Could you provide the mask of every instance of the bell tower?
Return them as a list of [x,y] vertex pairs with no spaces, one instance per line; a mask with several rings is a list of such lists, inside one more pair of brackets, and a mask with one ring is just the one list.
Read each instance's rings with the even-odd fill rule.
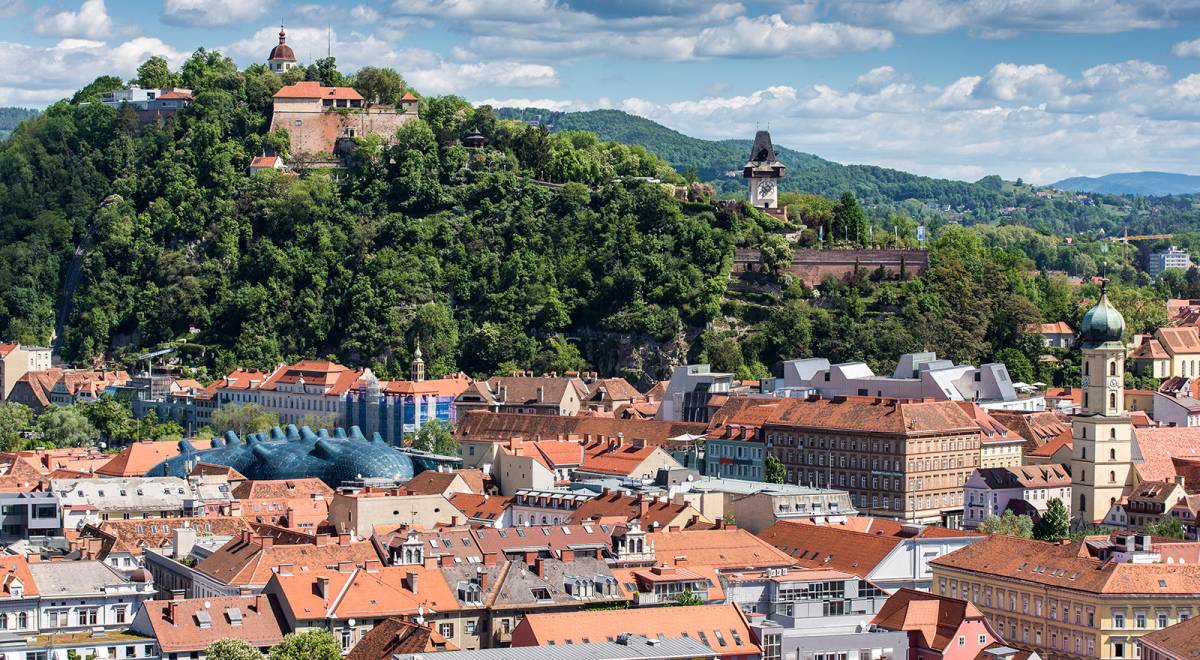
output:
[[419,341],[416,346],[413,359],[410,366],[410,380],[420,382],[425,380],[425,367]]
[[1132,424],[1124,409],[1124,365],[1126,348],[1122,339],[1125,327],[1124,319],[1107,297],[1105,280],[1099,302],[1084,315],[1081,325],[1082,359],[1082,400],[1080,410],[1072,419],[1073,452],[1072,457],[1072,499],[1073,519],[1085,525],[1101,522],[1115,501],[1128,493],[1133,485],[1132,454]]
[[776,217],[786,217],[786,207],[780,207],[778,201],[778,182],[786,174],[786,168],[779,160],[768,131],[757,131],[752,148],[749,161],[744,165],[743,176],[748,182],[750,205]]

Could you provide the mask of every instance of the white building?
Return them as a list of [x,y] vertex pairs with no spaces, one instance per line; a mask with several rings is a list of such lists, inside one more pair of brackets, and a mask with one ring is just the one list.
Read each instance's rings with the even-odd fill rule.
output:
[[892,376],[877,376],[866,363],[858,362],[831,364],[825,357],[785,361],[783,365],[783,377],[764,382],[764,389],[776,391],[793,389],[815,390],[824,397],[843,396],[860,396],[905,399],[924,399],[975,402],[985,409],[1035,411],[1045,410],[1045,396],[1022,396],[1018,394],[1005,365],[997,363],[984,364],[980,366],[956,365],[950,360],[939,360],[933,352],[904,354],[900,359]]
[[1059,498],[1070,515],[1071,499],[1071,481],[1070,466],[1065,464],[1030,465],[976,469],[964,484],[964,528],[976,529],[986,517],[993,515],[1000,516],[1010,508],[1017,514],[1039,514],[1044,513],[1051,499]]
[[84,524],[101,522],[105,520],[175,518],[192,515],[200,503],[190,483],[179,477],[131,477],[127,478],[81,479],[55,479],[51,481],[51,491],[57,495],[62,507],[64,530],[80,529]]
[[1153,396],[1153,405],[1152,416],[1155,421],[1164,426],[1185,427],[1200,426],[1200,400],[1185,396],[1174,396],[1160,392],[1155,392]]
[[1170,269],[1187,270],[1193,266],[1188,252],[1171,245],[1169,249],[1157,252],[1151,254],[1147,266],[1147,271],[1150,276],[1156,278],[1164,271]]

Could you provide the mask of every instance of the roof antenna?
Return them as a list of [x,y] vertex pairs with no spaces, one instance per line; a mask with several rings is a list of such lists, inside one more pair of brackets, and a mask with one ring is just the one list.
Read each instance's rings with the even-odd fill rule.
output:
[[331,26],[327,23],[327,58],[331,57]]

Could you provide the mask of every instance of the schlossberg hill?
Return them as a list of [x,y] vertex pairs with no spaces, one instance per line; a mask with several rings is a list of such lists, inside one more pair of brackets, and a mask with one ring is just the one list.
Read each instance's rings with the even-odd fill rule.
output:
[[[938,179],[870,165],[843,165],[809,154],[777,146],[781,161],[789,168],[789,176],[781,182],[781,190],[835,197],[849,190],[865,205],[883,216],[894,210],[930,223],[940,220],[966,223],[1014,223],[1061,235],[1094,230],[1119,233],[1127,226],[1132,234],[1196,228],[1200,225],[1200,195],[1181,195],[1146,199],[1104,194],[1102,189],[1083,197],[1005,181],[994,175],[972,182]],[[750,139],[705,140],[687,136],[650,120],[618,110],[563,112],[532,108],[498,108],[497,116],[542,122],[555,131],[589,131],[602,139],[644,146],[680,172],[690,172],[699,180],[713,184],[721,193],[741,193],[740,166],[750,149]]]
[[[192,101],[169,116],[146,122],[134,109],[93,102],[126,82],[106,76],[21,124],[0,149],[0,339],[56,344],[63,359],[79,364],[107,361],[128,366],[144,349],[173,345],[199,377],[305,357],[331,357],[351,366],[369,366],[382,376],[401,375],[419,341],[430,377],[460,370],[479,375],[518,368],[558,372],[588,367],[641,382],[665,376],[670,365],[699,359],[750,378],[762,376],[782,359],[820,354],[836,361],[862,359],[881,369],[903,352],[931,349],[959,362],[1004,361],[1021,380],[1061,381],[1068,375],[1030,373],[1042,347],[1026,343],[1018,329],[1030,323],[1074,318],[1079,297],[1095,294],[1034,273],[1038,268],[1094,272],[1096,256],[1026,227],[938,228],[924,277],[895,282],[868,273],[822,285],[820,298],[782,274],[791,252],[785,233],[811,246],[816,225],[871,227],[863,244],[912,244],[913,218],[927,203],[906,200],[889,209],[869,208],[870,224],[854,201],[795,196],[797,214],[775,219],[736,203],[719,203],[645,147],[604,141],[591,132],[543,130],[451,96],[419,98],[418,114],[391,136],[356,136],[339,167],[291,160],[289,133],[270,129],[275,92],[306,79],[325,85],[353,87],[363,98],[400,99],[410,90],[396,71],[369,68],[345,77],[330,59],[279,74],[260,64],[241,70],[228,58],[201,49],[176,72],[151,59],[134,82],[144,88],[186,87]],[[761,248],[769,271],[730,286],[735,247]],[[279,152],[298,166],[290,172],[247,173],[253,156]],[[1122,308],[1131,328],[1152,327],[1155,320]],[[1137,307],[1149,293],[1132,288],[1117,304]],[[1023,195],[998,179],[976,184]],[[485,146],[466,148],[464,139],[477,133]],[[731,154],[730,168],[740,168],[748,153]],[[862,247],[861,243],[824,241],[822,247]]]

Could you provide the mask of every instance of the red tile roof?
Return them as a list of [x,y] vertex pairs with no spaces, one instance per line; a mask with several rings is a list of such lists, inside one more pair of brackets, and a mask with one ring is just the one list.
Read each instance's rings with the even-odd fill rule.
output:
[[728,527],[720,529],[674,531],[670,529],[647,533],[646,544],[653,542],[656,555],[661,561],[672,562],[678,557],[686,557],[688,565],[712,566],[719,569],[779,567],[790,566],[796,563],[792,558],[769,543],[743,529]]
[[363,100],[362,96],[353,87],[325,87],[316,81],[303,81],[298,83],[284,87],[274,94],[273,98],[300,98],[350,100]]
[[686,635],[707,644],[720,656],[757,656],[761,651],[754,641],[745,618],[737,604],[731,604],[676,607],[536,614],[528,614],[513,632],[512,647],[584,643],[585,639],[596,642],[614,639],[622,633],[633,633],[653,639],[661,635],[670,638],[678,638]]
[[197,570],[227,585],[265,585],[278,566],[288,564],[296,566],[323,567],[336,566],[341,562],[350,562],[357,565],[380,558],[371,541],[340,543],[336,537],[324,545],[310,543],[278,544],[268,537],[244,536],[232,540],[214,553],[197,564]]
[[283,160],[278,156],[273,156],[258,156],[253,158],[249,166],[251,168],[274,168]]
[[482,494],[457,493],[450,497],[450,503],[467,515],[470,520],[494,522],[500,520],[507,508],[512,498]]
[[1143,481],[1160,481],[1173,478],[1176,473],[1175,465],[1172,459],[1200,459],[1200,427],[1156,427],[1152,428],[1134,428],[1134,437],[1138,449],[1143,459],[1142,463],[1133,466]]
[[689,512],[698,512],[688,504],[679,504],[642,496],[636,497],[613,491],[601,495],[585,502],[571,514],[570,522],[579,524],[595,520],[623,522],[639,519],[643,529],[651,529],[656,525],[663,527],[669,526],[680,516]]
[[1156,334],[1158,339],[1166,350],[1173,355],[1183,353],[1200,353],[1200,330],[1193,326],[1185,327],[1160,327]]
[[1151,336],[1144,336],[1141,342],[1131,354],[1131,358],[1136,359],[1147,359],[1164,360],[1169,359],[1169,355],[1163,348],[1160,342]]
[[970,620],[985,621],[982,612],[974,605],[967,601],[905,588],[901,588],[891,595],[870,623],[887,630],[906,631],[916,637],[914,647],[944,652],[954,639],[963,623]]
[[595,441],[583,447],[583,461],[581,469],[587,472],[626,477],[631,475],[659,448],[649,445],[637,446],[624,441],[619,445],[605,441]]
[[[758,535],[789,556],[799,566],[832,568],[866,578],[905,539],[902,535],[904,526],[898,522],[892,525],[882,519],[875,519],[869,532],[829,525],[821,525],[790,521],[779,521]],[[917,536],[941,537],[978,536],[977,534],[927,526]]]
[[[149,600],[143,602],[144,613],[163,653],[183,653],[201,651],[214,642],[230,638],[241,639],[258,648],[271,647],[283,640],[287,626],[272,596],[260,594],[255,596],[235,596],[172,600]],[[206,612],[207,626],[201,626],[199,615]]]
[[861,397],[845,397],[823,398],[812,397],[805,399],[794,398],[778,400],[778,407],[765,424],[774,427],[786,427],[913,435],[960,433],[979,430],[975,420],[952,401],[910,401]]
[[671,438],[689,434],[704,435],[707,425],[700,423],[650,420],[507,413],[497,413],[474,410],[459,414],[454,434],[462,440],[493,441],[522,437],[528,440],[546,440],[575,439],[587,441],[623,436],[626,443],[642,440],[651,445],[666,445]]
[[390,617],[376,625],[357,643],[346,657],[346,660],[387,660],[399,655],[431,653],[458,650],[456,646],[450,643],[430,625],[422,625],[396,617]]
[[[130,444],[108,462],[96,470],[97,474],[110,477],[125,477],[158,476],[162,475],[146,475],[146,472],[163,461],[180,454],[179,441],[157,441],[143,440]],[[194,439],[189,441],[194,448],[198,450],[211,448],[211,439]]]
[[302,497],[317,495],[331,497],[334,493],[333,489],[317,478],[302,478],[287,480],[250,480],[244,481],[233,488],[232,494],[235,499],[272,499]]
[[198,536],[237,536],[244,532],[251,532],[251,526],[242,517],[216,517],[127,520],[110,520],[87,525],[80,531],[79,538],[97,538],[102,540],[102,549],[99,559],[103,559],[113,552],[121,552],[140,556],[145,548],[160,548],[173,546],[175,529],[187,526],[196,530]]

